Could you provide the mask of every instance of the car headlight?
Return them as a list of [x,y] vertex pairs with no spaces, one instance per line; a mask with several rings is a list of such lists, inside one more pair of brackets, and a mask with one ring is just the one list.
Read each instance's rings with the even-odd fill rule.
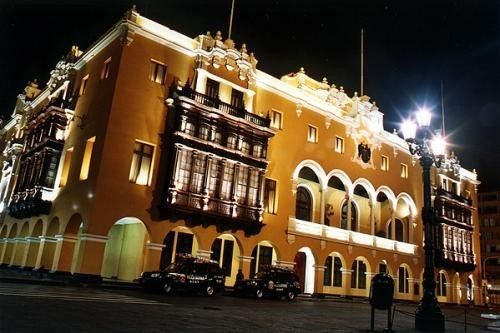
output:
[[160,277],[160,273],[152,273],[151,276],[153,278],[155,278]]

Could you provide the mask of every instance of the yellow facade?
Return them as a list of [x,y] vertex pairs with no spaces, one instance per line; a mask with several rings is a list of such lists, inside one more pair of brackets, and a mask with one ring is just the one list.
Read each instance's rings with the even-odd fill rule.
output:
[[[292,267],[300,273],[305,293],[368,297],[370,280],[384,265],[396,282],[395,298],[418,301],[422,295],[423,246],[421,168],[400,137],[383,129],[383,115],[367,96],[347,96],[342,89],[310,78],[304,70],[278,79],[256,69],[257,60],[244,49],[237,50],[221,42],[221,38],[205,35],[191,39],[145,18],[132,11],[85,52],[73,51],[75,58],[64,76],[37,93],[29,105],[21,103],[17,108],[21,120],[3,132],[4,142],[23,139],[23,127],[38,112],[46,112],[54,97],[75,98],[73,108],[63,108],[67,121],[54,187],[44,196],[51,204],[50,213],[16,219],[5,213],[0,229],[0,262],[6,265],[84,275],[94,275],[128,281],[134,280],[142,271],[157,269],[166,261],[173,260],[177,249],[190,248],[191,254],[230,261],[226,285],[233,285],[239,267],[246,277],[260,268],[259,260]],[[232,105],[233,91],[241,92],[247,113],[271,118],[271,127],[245,123],[249,119],[231,120],[243,128],[256,128],[269,137],[264,179],[275,180],[276,188],[271,210],[268,197],[255,205],[262,212],[262,229],[251,236],[237,226],[223,230],[215,223],[208,222],[196,223],[189,219],[163,214],[166,201],[164,190],[169,182],[170,155],[174,149],[167,134],[178,100],[176,91],[189,87],[202,94],[207,91],[208,79],[218,82],[218,99]],[[468,297],[481,304],[478,268],[458,272],[452,268],[437,269],[447,278],[438,297],[441,302],[465,303]],[[457,183],[456,195],[471,198],[471,207],[477,207],[476,175],[460,167],[454,172],[444,168],[433,171],[433,188],[441,188],[443,178]],[[153,147],[149,171],[142,180],[130,181],[137,147]],[[475,226],[471,247],[475,259],[459,259],[470,264],[479,263],[479,235]],[[150,76],[164,65],[168,71],[163,83]],[[369,147],[371,156],[365,163],[361,153],[363,143]],[[297,208],[298,193],[311,205]],[[4,206],[16,190],[10,185]],[[477,211],[472,209],[472,226],[477,224]],[[299,210],[309,216],[306,220],[296,217]],[[207,109],[194,101],[187,101],[201,109]],[[257,189],[262,196],[265,183]]]

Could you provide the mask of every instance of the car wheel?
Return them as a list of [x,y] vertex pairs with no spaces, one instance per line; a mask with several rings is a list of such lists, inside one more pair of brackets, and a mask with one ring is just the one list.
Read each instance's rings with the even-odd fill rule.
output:
[[168,282],[166,283],[165,283],[163,288],[165,293],[168,295],[172,294],[172,285]]
[[261,299],[263,296],[263,290],[261,289],[257,289],[255,294],[258,299]]
[[292,291],[288,291],[286,297],[287,295],[287,299],[290,301],[292,301],[296,298],[296,294]]
[[207,296],[212,296],[214,294],[215,290],[213,286],[210,285],[206,287],[205,292]]

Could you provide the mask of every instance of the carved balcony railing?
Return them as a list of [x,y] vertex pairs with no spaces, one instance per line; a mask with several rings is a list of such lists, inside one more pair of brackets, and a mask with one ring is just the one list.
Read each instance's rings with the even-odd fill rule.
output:
[[258,233],[264,225],[262,222],[262,209],[259,207],[243,205],[236,202],[213,198],[197,193],[187,192],[172,188],[168,190],[168,197],[167,201],[171,211],[175,214],[182,214],[191,223],[195,225],[216,225],[221,230],[243,230],[250,235]]
[[204,94],[195,91],[195,90],[185,87],[180,92],[180,96],[184,96],[206,106],[216,108],[222,112],[235,117],[240,118],[259,126],[266,127],[270,127],[270,119],[259,116],[249,112],[243,108],[238,108],[232,105],[219,100],[218,98],[214,98]]
[[358,246],[363,246],[375,249],[379,249],[393,251],[403,254],[416,255],[417,245],[397,241],[363,233],[343,229],[311,222],[305,221],[290,217],[288,224],[288,233],[293,234],[309,236],[326,240],[337,241]]

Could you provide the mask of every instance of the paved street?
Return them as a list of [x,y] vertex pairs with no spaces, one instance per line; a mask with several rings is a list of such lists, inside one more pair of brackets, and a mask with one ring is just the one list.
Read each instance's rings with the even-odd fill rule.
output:
[[[149,293],[139,290],[125,290],[19,284],[1,282],[0,287],[0,332],[6,333],[29,332],[221,332],[360,332],[367,331],[369,327],[369,307],[366,303],[341,300],[316,300],[300,299],[293,303],[276,300],[268,300],[242,299],[224,295],[219,295],[212,298],[188,295],[167,297],[161,294]],[[394,328],[396,332],[413,332],[413,321],[412,315],[415,305],[398,305],[396,309]],[[443,307],[447,319],[456,322],[446,322],[447,332],[464,332],[464,310],[460,306]],[[480,332],[487,322],[479,317],[483,309],[470,309],[468,315],[468,332]],[[386,313],[377,311],[376,328],[380,331],[385,327]]]

